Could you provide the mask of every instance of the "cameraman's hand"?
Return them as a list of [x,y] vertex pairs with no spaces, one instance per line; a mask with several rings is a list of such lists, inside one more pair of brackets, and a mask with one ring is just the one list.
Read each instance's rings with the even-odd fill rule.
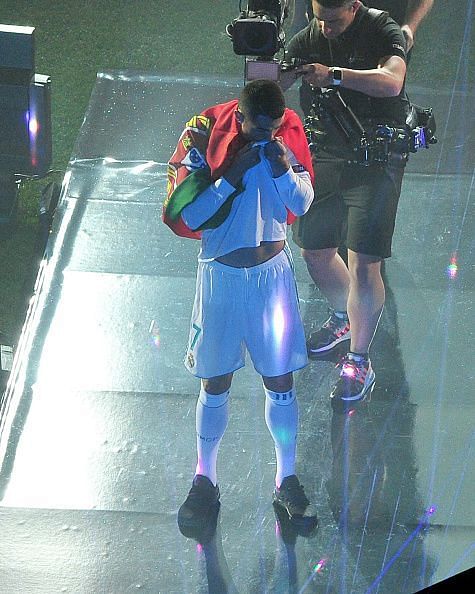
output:
[[281,137],[273,138],[275,139],[264,146],[264,153],[271,166],[272,172],[274,178],[279,177],[285,173],[290,168],[290,162],[288,158],[287,151]]
[[260,161],[259,151],[261,147],[249,144],[238,151],[232,163],[222,177],[229,183],[236,188],[239,184],[247,170],[257,165]]
[[302,72],[297,71],[296,67],[286,71],[282,71],[280,74],[278,83],[283,91],[287,90],[302,76]]
[[326,87],[332,85],[332,79],[329,72],[329,67],[319,63],[312,64],[308,64],[300,66],[296,70],[302,75],[304,80],[312,86],[315,87]]

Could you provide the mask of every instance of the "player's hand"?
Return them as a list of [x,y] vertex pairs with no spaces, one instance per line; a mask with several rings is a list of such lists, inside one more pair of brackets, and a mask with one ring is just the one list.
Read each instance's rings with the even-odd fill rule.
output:
[[238,151],[232,163],[226,172],[222,176],[225,180],[229,182],[232,186],[237,187],[248,169],[252,168],[260,162],[259,152],[261,147],[249,144]]
[[264,146],[264,153],[271,166],[272,172],[274,178],[279,177],[285,173],[290,168],[290,164],[286,148],[281,137],[277,137]]

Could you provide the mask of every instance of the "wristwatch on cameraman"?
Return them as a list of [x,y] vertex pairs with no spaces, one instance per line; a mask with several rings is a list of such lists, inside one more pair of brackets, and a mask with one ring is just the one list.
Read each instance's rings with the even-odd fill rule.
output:
[[343,77],[343,74],[341,69],[336,67],[333,67],[329,68],[329,74],[332,80],[332,84],[333,86],[337,86],[341,85]]

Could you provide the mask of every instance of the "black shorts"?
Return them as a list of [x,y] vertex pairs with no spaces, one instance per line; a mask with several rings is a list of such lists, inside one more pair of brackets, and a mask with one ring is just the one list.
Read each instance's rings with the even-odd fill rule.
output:
[[391,257],[391,245],[405,164],[405,162],[395,158],[389,164],[367,166],[329,159],[320,158],[314,160],[315,184],[315,199],[308,212],[297,220],[293,226],[293,239],[298,246],[305,249],[314,250],[344,246],[355,252],[385,258]]

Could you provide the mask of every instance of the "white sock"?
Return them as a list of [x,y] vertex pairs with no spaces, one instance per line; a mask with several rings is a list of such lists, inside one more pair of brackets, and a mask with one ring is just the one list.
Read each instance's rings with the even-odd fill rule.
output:
[[353,360],[358,363],[364,362],[368,362],[369,360],[369,354],[367,353],[357,353],[350,351],[347,354],[348,359]]
[[228,406],[229,390],[219,395],[212,395],[207,393],[202,386],[196,407],[197,459],[196,474],[205,475],[215,486],[217,483],[217,456],[220,443],[226,429],[228,422]]
[[346,310],[333,310],[334,315],[338,318],[342,320],[348,321],[348,314]]
[[289,392],[274,392],[263,387],[266,395],[265,404],[265,418],[267,426],[273,438],[275,447],[277,467],[275,481],[277,487],[280,487],[283,479],[288,476],[295,474],[296,443],[298,427],[298,405],[293,387]]

